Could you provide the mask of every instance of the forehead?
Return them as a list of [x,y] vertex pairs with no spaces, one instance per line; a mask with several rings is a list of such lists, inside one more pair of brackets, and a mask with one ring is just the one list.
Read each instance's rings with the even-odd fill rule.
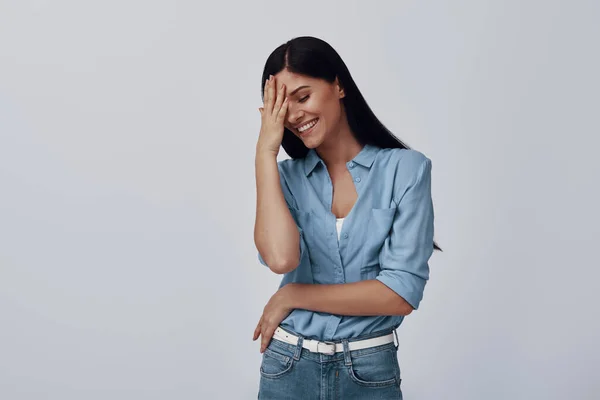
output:
[[297,88],[297,87],[307,85],[313,88],[320,86],[324,84],[323,80],[287,71],[286,68],[275,75],[276,81],[278,84],[282,83],[286,85],[286,92],[290,92]]

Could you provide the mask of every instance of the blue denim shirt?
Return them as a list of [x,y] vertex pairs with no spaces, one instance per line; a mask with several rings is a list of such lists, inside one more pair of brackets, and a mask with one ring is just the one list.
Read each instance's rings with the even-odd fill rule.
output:
[[[429,277],[428,261],[433,252],[434,213],[431,192],[431,160],[416,150],[381,148],[366,144],[356,157],[346,164],[355,184],[358,196],[355,204],[344,220],[339,241],[336,229],[336,216],[331,212],[333,188],[327,168],[313,148],[304,159],[289,159],[278,162],[281,185],[287,205],[300,231],[300,262],[297,268],[283,276],[280,287],[291,282],[318,284],[339,284],[376,279],[390,288],[417,309],[422,298],[425,285]],[[397,327],[403,322],[403,316],[344,316],[295,308],[282,322],[282,326],[307,338],[332,341]],[[267,265],[259,252],[258,257],[262,265]]]

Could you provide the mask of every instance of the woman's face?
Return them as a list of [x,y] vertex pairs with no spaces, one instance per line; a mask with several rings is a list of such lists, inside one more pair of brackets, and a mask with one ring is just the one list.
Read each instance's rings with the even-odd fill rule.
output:
[[289,99],[288,110],[283,125],[301,139],[307,148],[316,148],[328,138],[332,132],[337,132],[342,116],[342,105],[340,99],[344,97],[344,93],[337,81],[330,83],[324,80],[310,77],[290,72],[285,69],[275,75],[275,80],[278,89],[282,82],[286,87],[286,95]]

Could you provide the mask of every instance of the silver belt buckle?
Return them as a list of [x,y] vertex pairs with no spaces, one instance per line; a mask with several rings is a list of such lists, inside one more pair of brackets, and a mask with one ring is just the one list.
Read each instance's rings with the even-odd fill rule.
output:
[[335,343],[326,341],[319,341],[317,344],[317,351],[320,352],[319,345],[323,344],[325,345],[332,346],[325,352],[323,352],[324,354],[329,355],[334,355],[336,351],[335,350],[336,346]]

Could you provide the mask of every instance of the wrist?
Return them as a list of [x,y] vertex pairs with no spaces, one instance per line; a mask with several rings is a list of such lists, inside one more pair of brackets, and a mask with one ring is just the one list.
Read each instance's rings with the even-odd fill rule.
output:
[[285,295],[285,299],[284,303],[287,308],[292,309],[300,308],[299,299],[300,301],[299,290],[300,285],[296,283],[288,283],[283,287]]
[[276,158],[279,152],[279,149],[272,149],[271,147],[258,143],[256,146],[256,157],[274,157]]

